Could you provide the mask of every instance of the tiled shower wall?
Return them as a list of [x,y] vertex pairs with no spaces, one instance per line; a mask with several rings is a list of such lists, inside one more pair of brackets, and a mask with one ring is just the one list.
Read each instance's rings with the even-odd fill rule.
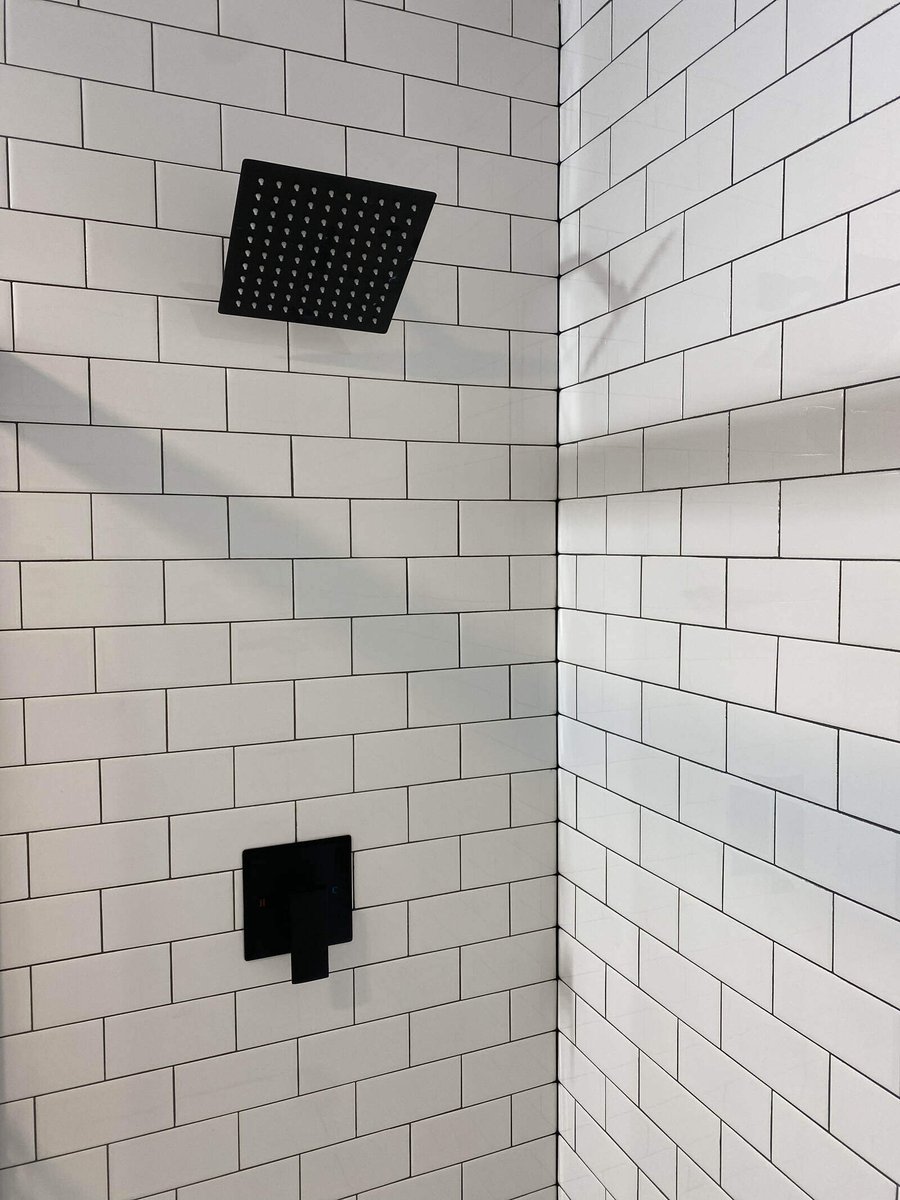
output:
[[562,112],[561,601],[561,1181],[570,1200],[896,1200],[900,1167],[900,443],[900,9],[882,0],[612,0],[563,3]]
[[[3,1200],[298,1200],[504,1200],[555,1196],[555,665],[557,14],[551,0],[82,0],[7,0],[0,84],[0,299],[0,679],[0,871],[0,1136]],[[219,317],[215,309],[239,166],[246,156],[435,189],[439,198],[397,319],[386,337]],[[286,958],[243,962],[239,866],[243,847],[348,832],[354,837],[357,911],[353,944],[333,949],[331,979],[292,988]]]

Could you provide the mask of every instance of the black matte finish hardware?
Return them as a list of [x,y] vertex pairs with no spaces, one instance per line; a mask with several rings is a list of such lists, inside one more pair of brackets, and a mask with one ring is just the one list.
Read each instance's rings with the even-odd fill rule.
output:
[[248,159],[242,166],[218,311],[227,314],[386,334],[436,197],[435,193]]
[[244,955],[246,961],[290,952],[292,983],[298,983],[328,977],[328,945],[352,941],[352,898],[351,837],[342,836],[302,842],[247,849],[243,851]]

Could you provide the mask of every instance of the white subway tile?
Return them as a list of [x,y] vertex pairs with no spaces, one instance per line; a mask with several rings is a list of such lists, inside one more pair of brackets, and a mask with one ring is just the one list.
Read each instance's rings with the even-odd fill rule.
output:
[[589,262],[642,231],[644,227],[645,172],[639,172],[616,185],[585,205],[580,211],[580,259],[583,264]]
[[8,903],[4,909],[4,925],[0,942],[0,961],[4,969],[79,955],[95,954],[100,951],[100,914],[98,893],[90,893]]
[[259,329],[242,318],[219,314],[214,304],[209,301],[163,297],[158,301],[159,315],[160,358],[168,362],[218,366],[286,370],[288,361],[285,331],[279,323],[267,322]]
[[110,1076],[132,1075],[140,1072],[195,1059],[201,1059],[233,1051],[235,1034],[233,997],[222,996],[188,1003],[166,1005],[158,1008],[111,1017],[106,1023],[106,1050],[107,1072]]
[[645,99],[647,92],[647,39],[641,39],[616,58],[584,86],[581,95],[581,137],[586,142],[607,129],[617,120]]
[[459,999],[458,950],[445,950],[394,961],[356,968],[356,1019],[363,1022],[449,1003]]
[[[74,288],[56,288],[33,284],[14,284],[17,344],[21,349],[38,352],[68,354],[74,352],[101,356],[149,359],[157,357],[156,305],[152,297],[116,292],[92,291]],[[52,314],[52,321],[47,321],[48,312]]]
[[896,687],[895,673],[900,667],[894,660],[895,656],[880,650],[815,643],[791,639],[782,641],[779,660],[779,710],[792,715],[843,726],[879,736],[897,738],[900,734],[900,716],[893,705],[884,703],[884,697],[893,695]]
[[894,540],[892,530],[882,520],[883,513],[892,503],[892,496],[900,485],[900,473],[883,473],[791,482],[784,486],[782,504],[782,551],[785,555],[860,558],[894,557]]
[[[893,103],[830,135],[789,159],[785,169],[785,232],[793,232],[862,205],[896,190],[898,183],[896,165],[892,157],[883,155],[883,147],[893,141],[900,116],[900,104]],[[846,161],[854,161],[853,172],[843,172],[840,168]]]
[[462,772],[465,777],[521,771],[548,769],[554,765],[556,753],[556,737],[555,720],[550,716],[515,718],[509,721],[491,721],[466,725],[461,728],[462,758]]
[[[458,151],[455,147],[358,129],[348,128],[346,132],[347,139],[348,169],[355,175],[367,178],[375,177],[404,186],[435,190],[441,204],[456,205],[458,192],[457,169]],[[451,259],[455,264],[458,260],[455,253]],[[429,227],[435,222],[432,216]]]
[[21,489],[35,491],[154,492],[161,490],[160,444],[158,431],[55,425],[20,425],[19,430],[19,464]]
[[4,380],[4,394],[0,402],[0,413],[4,420],[28,420],[87,424],[89,417],[87,363],[84,359],[24,354],[3,353],[0,357]]
[[685,103],[684,98],[685,78],[679,77],[660,89],[612,127],[610,156],[611,166],[610,183],[615,184],[656,158],[683,140],[685,131],[684,124]]
[[305,1191],[309,1200],[340,1200],[347,1187],[360,1191],[405,1178],[409,1175],[409,1132],[401,1127],[304,1154],[301,1168]]
[[775,705],[776,639],[757,635],[701,628],[685,628],[682,632],[680,685],[692,691],[762,708],[773,709]]
[[226,683],[229,677],[229,643],[227,627],[208,624],[197,626],[97,630],[96,635],[97,685],[99,691],[115,691],[132,689]]
[[841,469],[844,420],[843,392],[832,392],[747,409],[734,413],[731,419],[730,472],[733,481],[836,473]]
[[[487,829],[505,828],[509,822],[509,785],[506,779],[497,777],[439,783],[413,787],[409,794],[410,839],[435,838],[478,832]],[[478,885],[467,882],[468,887]]]
[[718,841],[652,812],[646,812],[641,817],[641,866],[677,885],[682,890],[714,905],[721,903],[723,870],[723,850]]
[[783,187],[783,172],[780,164],[759,173],[688,211],[685,215],[685,270],[688,275],[714,267],[727,260],[737,258],[759,247],[777,241],[781,234],[781,207]]
[[353,1018],[352,975],[350,971],[341,971],[307,986],[299,995],[291,983],[279,983],[266,987],[254,987],[240,993],[237,1002],[238,1048],[260,1045],[350,1024]]
[[331,794],[333,790],[348,791],[352,788],[352,743],[350,738],[329,738],[299,742],[288,741],[257,746],[237,747],[235,753],[235,791],[237,805],[277,802]]
[[305,376],[264,371],[230,370],[228,374],[228,428],[259,433],[276,433],[333,436],[346,436],[349,430],[348,418],[347,381],[336,377],[322,376]]
[[[166,614],[169,622],[211,621],[261,621],[289,618],[291,614],[291,564],[262,559],[249,559],[241,561],[215,560],[166,563]],[[262,642],[268,626],[257,641]]]
[[900,282],[900,253],[894,241],[898,209],[897,198],[889,197],[850,214],[848,294],[852,297],[876,290]]
[[549,502],[516,501],[468,502],[460,503],[460,551],[462,555],[545,554],[555,550],[555,506]]
[[641,486],[643,435],[639,430],[579,442],[577,448],[577,483],[579,496],[591,496],[640,491]]
[[99,820],[99,782],[95,764],[88,762],[32,767],[9,767],[0,774],[0,790],[2,797],[0,804],[0,834],[31,832],[44,828],[89,824]]
[[[788,560],[761,562],[734,560],[729,563],[728,580],[728,622],[730,626],[763,632],[834,640],[837,635],[838,601],[838,563],[824,561]],[[852,578],[845,578],[845,586],[852,588]]]
[[785,4],[777,3],[767,7],[753,20],[748,21],[691,65],[687,74],[687,122],[689,133],[699,129],[755,94],[770,86],[783,75],[785,63]]
[[292,840],[295,827],[294,807],[290,804],[264,804],[214,812],[176,816],[169,823],[170,832],[171,872],[173,876],[198,875],[240,868],[242,850],[249,845],[272,844]]
[[730,186],[732,182],[732,119],[730,114],[673,147],[670,151],[649,165],[647,169],[647,221],[651,226],[685,210]]
[[737,408],[779,398],[781,393],[781,327],[777,325],[722,340],[700,348],[688,350],[685,356],[684,409],[686,416]]
[[644,347],[644,332],[645,328],[644,301],[638,301],[607,315],[597,317],[580,328],[578,359],[580,376],[584,378],[619,371],[643,361],[645,356]]
[[610,1084],[608,1091],[606,1128],[636,1166],[652,1179],[658,1181],[671,1195],[676,1185],[676,1145],[638,1108]]
[[824,3],[816,3],[812,0],[794,0],[789,12],[788,37],[788,64],[791,68],[804,61],[841,39],[886,8],[885,0],[862,0],[850,10],[837,0],[828,0]]
[[456,727],[449,726],[357,735],[355,742],[355,783],[364,790],[457,778],[460,772],[459,731]]
[[772,858],[774,853],[774,794],[769,790],[695,763],[682,762],[680,776],[680,819],[713,837],[761,858]]
[[151,31],[147,24],[103,13],[46,3],[41,0],[14,0],[7,15],[6,28],[7,59],[11,62],[57,73],[104,79],[137,87],[152,88]]
[[165,749],[165,709],[163,692],[144,692],[33,699],[28,701],[28,762],[50,762],[81,758],[91,758],[155,752]]
[[5,1193],[13,1200],[17,1200],[47,1190],[58,1190],[62,1186],[74,1200],[90,1200],[94,1196],[101,1195],[106,1191],[107,1181],[106,1157],[102,1149],[98,1148],[84,1152],[29,1164],[5,1171],[0,1177]]
[[227,1170],[236,1170],[238,1165],[238,1133],[236,1116],[230,1116],[116,1143],[109,1151],[110,1200],[131,1200],[142,1195],[149,1186],[155,1191],[196,1182]]
[[726,988],[722,1000],[722,1049],[760,1079],[818,1121],[826,1122],[828,1114],[828,1053],[780,1021]]
[[830,965],[832,949],[832,916],[833,898],[825,890],[758,859],[727,849],[725,859],[724,911],[779,942],[818,962]]
[[695,1097],[649,1059],[645,1059],[641,1064],[641,1107],[677,1145],[680,1152],[688,1154],[710,1174],[717,1176],[719,1172],[721,1125],[717,1115],[698,1101]]
[[[290,1099],[241,1112],[239,1117],[242,1165],[249,1166],[271,1159],[278,1159],[334,1143],[352,1136],[355,1130],[354,1093],[350,1086],[333,1089],[309,1098]],[[270,1055],[276,1049],[294,1072],[294,1056],[286,1044],[244,1053]],[[296,1177],[296,1160],[292,1164]]]
[[356,673],[421,670],[456,667],[458,663],[458,619],[449,614],[385,617],[360,617],[353,621],[353,665]]
[[682,895],[680,905],[679,949],[683,954],[734,989],[764,1007],[770,1005],[772,992],[773,952],[772,943],[729,917],[687,895]]
[[253,1108],[294,1095],[297,1088],[297,1064],[291,1044],[284,1043],[215,1058],[207,1059],[177,1067],[174,1073],[174,1095],[176,1112],[180,1125],[203,1120],[245,1108]]
[[521,443],[549,445],[555,442],[555,406],[551,392],[535,390],[462,386],[460,390],[459,407],[460,437],[465,442]]
[[897,51],[900,47],[900,24],[895,13],[886,13],[881,19],[874,21],[857,32],[853,40],[853,81],[852,106],[851,115],[855,118],[895,98],[896,94],[896,75],[895,64]]
[[224,35],[246,41],[259,41],[270,45],[281,46],[314,54],[341,57],[343,53],[343,25],[341,16],[327,0],[311,0],[301,13],[287,0],[263,0],[251,14],[239,0],[223,0],[220,12],[220,32]]
[[171,999],[169,950],[164,946],[94,955],[40,965],[32,969],[34,1021],[36,1027],[65,1024],[169,1003]]
[[166,1070],[71,1090],[37,1098],[36,1107],[37,1148],[44,1157],[73,1152],[89,1146],[131,1138],[169,1128],[174,1124],[171,1074]]
[[846,732],[841,734],[841,754],[839,780],[840,807],[843,811],[897,829],[895,781],[897,777],[894,765],[899,750],[890,742]]
[[286,683],[255,683],[171,690],[168,695],[167,722],[171,749],[178,750],[279,741],[290,737],[293,731],[293,700],[291,687]]
[[5,116],[4,127],[7,136],[29,138],[41,141],[77,144],[81,142],[79,100],[80,84],[78,79],[4,64],[0,77],[0,98]]
[[36,833],[30,837],[30,871],[32,894],[41,895],[104,888],[168,877],[168,831],[164,821],[118,823]]
[[[455,441],[457,437],[457,390],[452,385],[407,383],[365,379],[352,379],[350,385],[350,426],[354,437],[368,437],[405,439],[419,438],[431,441]],[[346,429],[335,429],[327,432],[346,433]],[[317,386],[324,387],[329,381],[322,379]]]
[[84,81],[83,92],[85,146],[92,149],[145,158],[216,168],[221,165],[219,112],[214,105],[153,92],[89,81]]
[[652,90],[670,79],[690,63],[703,55],[734,29],[734,8],[719,0],[707,8],[694,0],[686,5],[678,6],[653,27],[649,35],[649,84]]
[[20,1035],[4,1039],[4,1077],[0,1095],[3,1102],[81,1086],[103,1079],[102,1021],[93,1021]]
[[674,286],[649,298],[647,302],[646,325],[646,355],[653,358],[729,335],[730,308],[730,268],[722,267]]
[[682,548],[684,553],[704,555],[736,555],[752,557],[769,557],[776,554],[778,543],[779,503],[779,485],[761,483],[690,489],[683,494],[683,531]]
[[380,675],[369,677],[348,677],[296,683],[297,729],[302,737],[317,737],[391,729],[406,725],[407,713],[406,681],[403,675]]
[[154,39],[154,84],[159,90],[209,100],[278,112],[284,110],[284,55],[273,47],[258,47],[245,42],[212,37],[204,34],[160,25]]
[[837,738],[835,730],[777,714],[734,706],[729,710],[728,749],[728,767],[733,773],[777,789],[831,807],[835,806]]
[[[150,224],[154,221],[153,163],[140,159],[28,141],[11,140],[9,147],[11,201],[18,208],[105,220]],[[78,352],[85,354],[83,342]],[[136,354],[123,357],[142,357]]]
[[80,223],[69,218],[2,210],[0,214],[0,233],[4,239],[0,253],[0,269],[6,278],[41,283],[83,286],[85,281],[83,228]]
[[[185,1200],[209,1200],[218,1192],[221,1200],[250,1200],[262,1190],[265,1194],[278,1200],[299,1200],[299,1177],[295,1161],[284,1159],[278,1162],[246,1170],[227,1176],[223,1176],[182,1189]],[[171,1192],[166,1199],[171,1200]]]
[[87,265],[89,286],[101,289],[116,289],[120,291],[213,299],[219,292],[222,266],[221,243],[216,239],[193,234],[141,229],[91,221],[87,226]]
[[232,876],[228,873],[193,879],[143,884],[109,889],[103,893],[104,949],[119,949],[220,932],[233,928]]
[[[835,303],[845,298],[847,263],[847,228],[842,218],[778,243],[738,261],[733,267],[733,293],[732,328],[737,331]],[[771,288],[776,279],[779,286]]]
[[834,926],[834,964],[836,973],[877,997],[895,1005],[900,989],[897,967],[896,943],[899,934],[896,921],[864,907],[838,897],[835,901]]
[[0,683],[0,696],[5,698],[89,692],[94,688],[90,630],[50,630],[44,631],[16,630],[0,633],[0,669],[3,677]]
[[495,33],[462,26],[459,31],[459,82],[469,87],[484,88],[501,93],[551,104],[557,101],[558,59],[552,49],[518,37],[510,38]]
[[159,222],[161,226],[195,232],[227,236],[230,231],[238,179],[236,174],[174,164],[158,161],[156,169]]
[[[399,133],[403,131],[403,76],[390,72],[333,60],[288,52],[286,58],[287,80],[287,108],[288,114],[365,129]],[[272,103],[257,106],[279,111],[282,103],[273,96]]]
[[540,218],[555,219],[557,206],[556,189],[556,169],[549,164],[536,163],[528,160],[488,154],[466,149],[459,149],[459,201],[465,206]]
[[722,1159],[722,1180],[736,1200],[748,1200],[761,1189],[774,1200],[802,1200],[806,1194],[802,1192],[762,1154],[757,1152],[725,1125],[723,1129]]
[[506,97],[451,84],[410,78],[405,82],[406,104],[406,127],[412,137],[507,154],[510,149],[510,102]]
[[225,428],[225,388],[224,373],[211,368],[109,360],[94,360],[91,364],[91,411],[94,424],[160,427]]
[[423,1119],[459,1107],[461,1085],[459,1065],[454,1059],[448,1059],[443,1061],[416,1067],[360,1082],[357,1086],[357,1133],[362,1135],[386,1128]]
[[[0,1106],[0,1128],[2,1132],[4,1148],[0,1156],[0,1165],[5,1168],[32,1162],[35,1157],[34,1103],[30,1098]],[[7,1181],[11,1178],[8,1172],[5,1177]],[[55,1163],[51,1169],[55,1169],[59,1166]]]
[[773,1162],[802,1185],[805,1191],[836,1194],[835,1187],[845,1191],[865,1194],[875,1200],[889,1200],[893,1183],[862,1160],[816,1124],[776,1097],[773,1103]]
[[385,556],[421,556],[438,551],[452,556],[457,551],[457,525],[456,504],[448,501],[418,501],[354,500],[351,505],[354,549],[358,555]]
[[545,1034],[466,1054],[463,1058],[463,1102],[466,1106],[509,1094],[506,1083],[514,1093],[552,1081],[555,1071],[555,1035]]
[[849,104],[850,76],[850,45],[845,41],[798,70],[792,72],[739,108],[735,114],[734,143],[734,177],[738,180],[818,139],[846,123]]
[[726,716],[724,703],[676,689],[645,685],[643,689],[642,726],[645,741],[670,753],[701,761],[711,766],[725,769]]
[[867,823],[787,797],[778,799],[776,826],[776,860],[779,865],[803,878],[846,895],[888,915],[896,916],[898,908],[894,884],[900,847],[900,835],[873,826]]

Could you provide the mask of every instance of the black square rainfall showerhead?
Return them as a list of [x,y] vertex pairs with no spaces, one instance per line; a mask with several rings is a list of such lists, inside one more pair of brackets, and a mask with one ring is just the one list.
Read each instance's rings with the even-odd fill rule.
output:
[[226,314],[382,333],[387,332],[436,197],[430,192],[248,159],[242,166],[218,311]]

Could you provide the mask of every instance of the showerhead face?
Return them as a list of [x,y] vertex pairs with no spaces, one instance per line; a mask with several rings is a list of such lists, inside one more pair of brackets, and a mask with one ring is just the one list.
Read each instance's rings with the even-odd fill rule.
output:
[[436,198],[435,193],[248,159],[242,165],[218,312],[234,315],[386,334]]

